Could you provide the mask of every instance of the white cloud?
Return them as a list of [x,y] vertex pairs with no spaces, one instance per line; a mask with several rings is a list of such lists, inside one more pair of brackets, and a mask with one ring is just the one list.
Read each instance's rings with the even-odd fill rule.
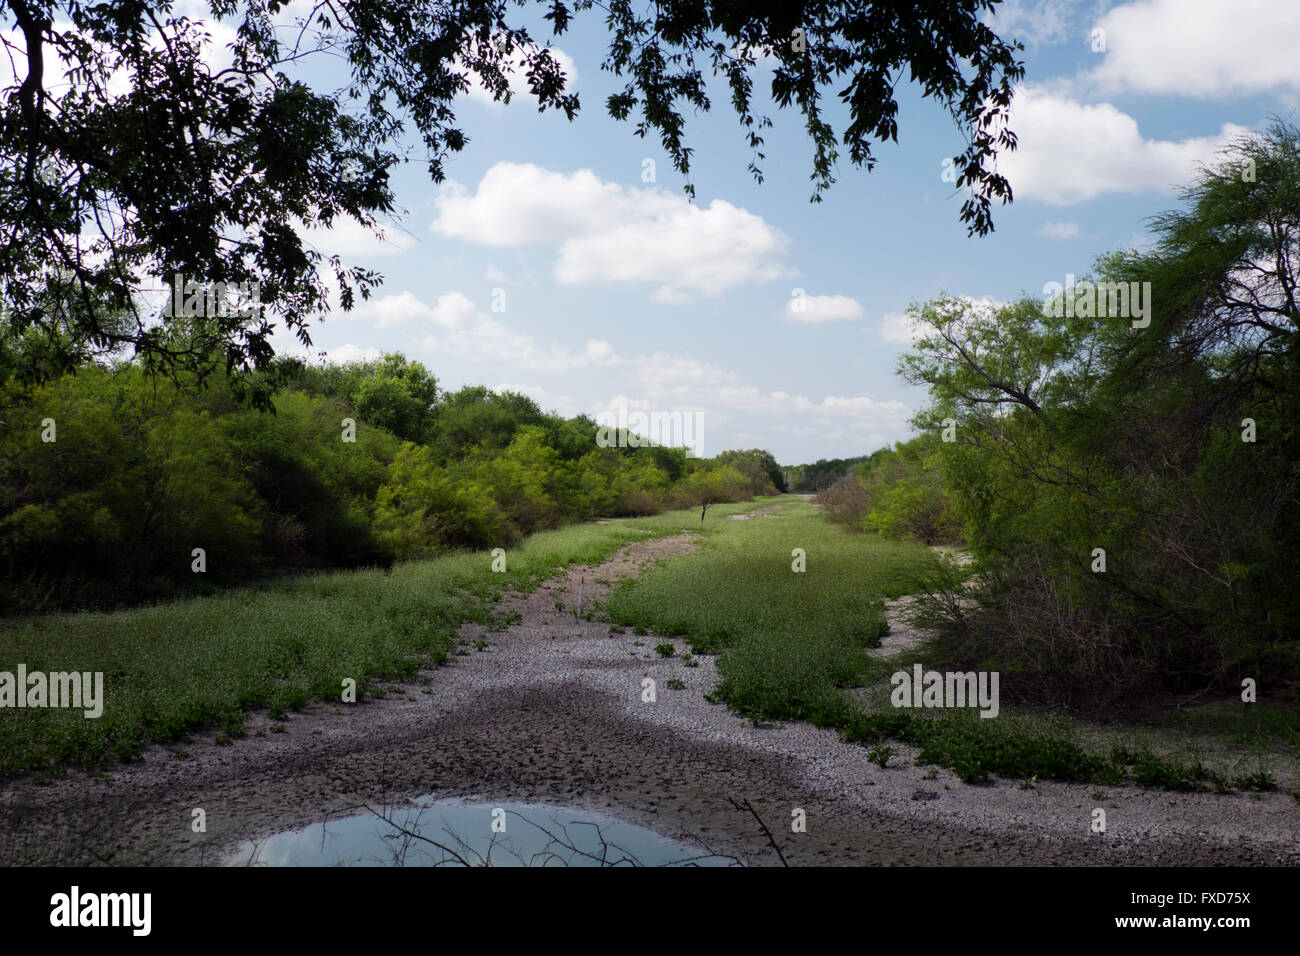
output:
[[458,291],[442,294],[432,307],[408,291],[359,304],[349,315],[354,318],[372,321],[381,328],[403,325],[422,326],[431,331],[421,342],[426,349],[440,355],[452,355],[472,361],[497,361],[511,363],[517,368],[562,371],[573,369],[612,366],[622,362],[607,342],[592,339],[588,341],[580,354],[558,346],[544,351],[527,335],[515,332],[502,322],[480,311],[469,297]]
[[571,417],[579,413],[577,405],[570,396],[558,394],[542,386],[536,385],[513,383],[500,383],[489,387],[493,391],[499,393],[508,391],[525,395],[531,398],[545,411],[555,411],[566,417]]
[[[996,311],[1011,304],[986,296],[978,299],[967,295],[954,296],[956,303],[945,306],[940,312],[956,327],[960,328],[971,322],[993,321]],[[890,313],[883,317],[880,329],[880,336],[883,341],[903,345],[910,345],[934,330],[928,323],[917,323],[908,312]]]
[[769,415],[827,415],[843,419],[855,419],[870,423],[875,427],[900,426],[909,411],[902,402],[878,400],[866,395],[850,396],[827,395],[818,400],[780,390],[765,392],[756,386],[744,384],[739,375],[715,363],[702,361],[686,356],[657,354],[632,360],[640,398],[638,407],[671,410],[687,408],[723,408],[739,412],[751,412]]
[[[526,73],[528,68],[524,61],[525,50],[517,49],[505,58],[509,67],[507,82],[512,99],[521,96],[533,97]],[[467,77],[469,86],[465,95],[478,102],[497,107],[504,106],[504,101],[498,101],[484,85],[476,73],[463,61],[457,58],[454,65],[456,70]],[[559,47],[549,47],[549,54],[558,63],[565,76],[565,93],[571,93],[577,88],[578,72],[572,57]],[[534,44],[528,52],[538,51],[542,48]]]
[[1108,103],[1087,106],[1062,95],[1021,88],[1014,98],[1010,125],[1020,139],[1017,150],[1000,155],[999,168],[1010,182],[1016,199],[1036,199],[1051,205],[1070,205],[1108,193],[1138,193],[1153,190],[1168,190],[1190,182],[1199,163],[1212,163],[1217,153],[1247,130],[1233,124],[1224,124],[1217,135],[1173,141],[1143,139],[1135,119]]
[[302,231],[303,238],[325,254],[346,257],[367,258],[398,253],[410,247],[415,241],[411,235],[392,225],[380,226],[380,237],[370,228],[362,225],[348,215],[335,216],[331,228],[318,227]]
[[855,299],[841,295],[797,295],[787,301],[785,308],[785,317],[797,322],[816,323],[838,320],[855,320],[862,316],[862,307]]
[[460,183],[448,183],[440,187],[436,203],[439,214],[431,228],[448,236],[493,246],[519,246],[544,243],[558,244],[575,237],[597,233],[609,212],[626,212],[627,192],[617,184],[603,182],[588,168],[567,175],[533,165],[499,162],[487,170],[473,195]]
[[1297,39],[1300,35],[1300,3],[1272,0],[1141,0],[1112,8],[1094,24],[1105,32],[1106,48],[1104,60],[1084,78],[1103,92],[1128,92],[1219,99],[1271,92],[1300,93],[1300,57],[1297,53]]
[[1036,235],[1043,237],[1063,240],[1077,238],[1080,233],[1080,227],[1077,222],[1067,221],[1047,221],[1037,230]]
[[559,283],[642,282],[659,284],[651,300],[667,304],[681,304],[701,295],[717,295],[736,285],[773,279],[789,273],[783,262],[786,238],[758,216],[717,198],[704,209],[678,195],[655,188],[632,188],[600,180],[590,169],[561,174],[534,165],[500,162],[487,171],[473,194],[458,184],[442,189],[437,201],[439,215],[431,228],[447,236],[497,246],[544,244],[557,246],[554,276]]
[[[643,354],[632,358],[620,357],[611,343],[592,339],[580,350],[561,347],[542,348],[529,336],[512,330],[496,317],[481,312],[472,299],[457,290],[443,294],[430,306],[408,291],[361,303],[349,316],[386,328],[405,326],[415,330],[432,368],[446,368],[449,357],[464,361],[496,363],[508,383],[511,370],[563,373],[576,369],[610,369],[621,390],[603,408],[614,411],[621,401],[628,410],[703,413],[706,436],[727,425],[737,413],[762,416],[764,431],[795,428],[790,434],[809,434],[799,430],[813,424],[849,428],[854,434],[894,432],[903,428],[910,411],[902,402],[861,395],[824,395],[818,398],[779,390],[768,391],[744,382],[739,374],[719,364],[686,355],[666,353]],[[546,408],[556,408],[566,415],[602,409],[601,404],[548,390],[555,385],[499,384],[494,388],[527,393]],[[380,351],[349,344],[328,351],[331,361],[347,361],[378,357]],[[522,375],[512,382],[527,382]]]
[[1068,5],[1060,0],[1004,0],[992,13],[986,13],[983,19],[1005,40],[1021,40],[1029,47],[1064,43],[1070,34],[1071,11]]
[[[75,61],[63,57],[63,45],[77,41],[88,41],[95,52],[105,57],[105,62],[112,66],[121,59],[120,52],[82,32],[70,21],[55,20],[49,29],[63,39],[60,45],[46,43],[43,48],[43,87],[47,98],[58,101],[73,87],[70,72]],[[209,9],[206,17],[201,15],[194,20],[190,34],[199,44],[198,57],[211,75],[232,66],[233,53],[229,45],[237,39],[236,28],[211,18]],[[0,56],[0,87],[25,80],[29,70],[25,36],[18,28],[2,30],[6,55]],[[104,85],[108,98],[115,99],[129,93],[136,83],[128,69],[117,67],[110,72]],[[164,52],[168,47],[162,35],[150,25],[143,36],[145,44],[152,52]],[[171,38],[176,30],[168,27],[167,36]],[[84,80],[76,85],[84,89]]]
[[352,362],[361,362],[377,360],[382,356],[382,352],[375,348],[364,348],[350,343],[344,345],[321,350],[318,354],[327,358],[330,363],[337,364],[344,364]]
[[881,339],[886,342],[897,344],[909,345],[921,337],[921,333],[916,327],[909,315],[905,313],[889,313],[884,316],[881,322],[880,331]]
[[589,340],[584,350],[583,356],[587,363],[594,366],[606,366],[619,364],[620,360],[616,356],[611,345],[607,342],[599,340]]

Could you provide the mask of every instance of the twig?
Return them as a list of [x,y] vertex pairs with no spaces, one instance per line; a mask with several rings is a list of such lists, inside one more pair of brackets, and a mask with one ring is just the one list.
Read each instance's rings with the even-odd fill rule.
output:
[[769,829],[749,802],[747,798],[742,802],[737,801],[733,798],[731,802],[736,809],[747,811],[757,822],[766,837],[769,844],[775,851],[780,859],[783,866],[789,867],[789,864]]

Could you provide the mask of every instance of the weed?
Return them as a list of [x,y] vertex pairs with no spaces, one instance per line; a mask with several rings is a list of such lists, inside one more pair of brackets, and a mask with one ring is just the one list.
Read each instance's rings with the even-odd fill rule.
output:
[[1231,787],[1245,791],[1270,791],[1278,788],[1271,775],[1265,772],[1257,772],[1238,776],[1232,780]]
[[887,766],[888,762],[895,752],[892,747],[884,746],[869,751],[866,756],[868,760],[873,762],[883,769]]

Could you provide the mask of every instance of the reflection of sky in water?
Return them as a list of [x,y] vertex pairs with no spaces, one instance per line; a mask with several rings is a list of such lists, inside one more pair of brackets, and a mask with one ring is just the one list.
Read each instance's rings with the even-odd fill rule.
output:
[[[230,856],[231,863],[277,866],[463,866],[453,852],[470,865],[482,865],[486,858],[493,866],[598,866],[603,853],[604,865],[733,865],[731,859],[708,857],[706,850],[667,839],[651,830],[588,811],[571,808],[525,803],[469,804],[456,800],[417,799],[409,806],[377,808],[387,821],[369,812],[274,835],[257,845],[246,841]],[[493,833],[493,810],[504,810],[505,833]],[[401,831],[405,829],[442,845],[438,847]]]

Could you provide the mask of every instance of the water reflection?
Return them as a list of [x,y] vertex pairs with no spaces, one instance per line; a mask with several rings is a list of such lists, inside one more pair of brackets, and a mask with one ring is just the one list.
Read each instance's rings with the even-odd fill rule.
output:
[[273,835],[265,840],[243,843],[226,862],[236,865],[291,866],[740,866],[736,858],[673,840],[651,830],[578,808],[538,804],[516,803],[485,804],[425,797],[399,807],[375,807],[356,815]]

